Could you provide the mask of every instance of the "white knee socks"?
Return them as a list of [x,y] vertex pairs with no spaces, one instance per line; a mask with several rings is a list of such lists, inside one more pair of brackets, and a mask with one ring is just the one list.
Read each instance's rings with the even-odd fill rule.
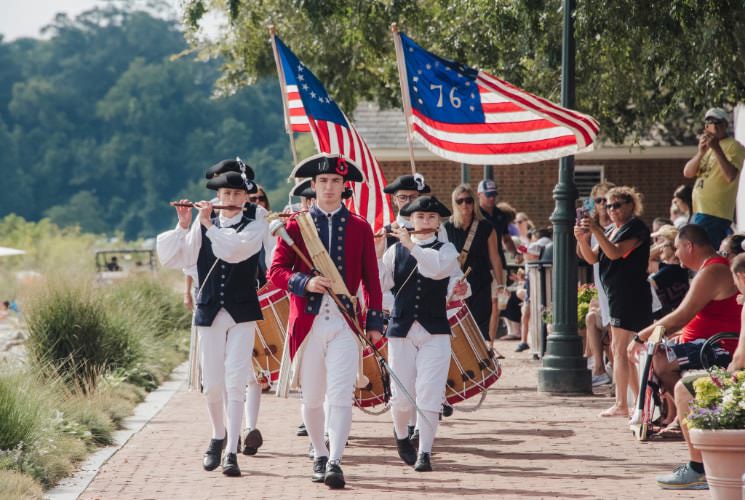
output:
[[261,393],[261,388],[256,382],[252,381],[247,384],[246,391],[245,411],[246,417],[246,427],[250,429],[256,429],[260,405]]
[[397,439],[403,439],[408,436],[408,426],[413,419],[416,423],[416,414],[414,408],[399,409],[401,408],[391,407],[391,411],[395,432]]
[[340,461],[351,429],[352,415],[352,410],[351,406],[347,407],[337,406],[329,406],[328,426],[330,449],[329,461]]
[[229,400],[227,404],[227,439],[226,450],[230,453],[236,453],[243,417],[243,401],[237,400]]
[[[419,453],[431,453],[432,448],[437,429],[439,422],[439,412],[423,411],[424,415],[428,421],[426,422],[418,421],[418,428],[420,433],[419,442]],[[418,417],[421,421],[421,416]]]
[[315,458],[323,456],[328,456],[329,452],[325,444],[324,435],[324,427],[325,419],[323,407],[309,408],[305,405],[302,405],[302,416],[310,439],[313,445]]
[[224,439],[225,437],[226,431],[224,419],[224,404],[222,400],[214,401],[212,402],[208,400],[207,403],[207,408],[212,428],[212,439]]

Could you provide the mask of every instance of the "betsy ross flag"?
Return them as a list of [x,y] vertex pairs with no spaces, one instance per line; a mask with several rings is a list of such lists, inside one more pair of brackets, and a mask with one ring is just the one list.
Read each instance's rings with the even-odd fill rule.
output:
[[386,182],[379,164],[364,141],[334,101],[330,97],[321,83],[298,59],[282,41],[275,35],[273,39],[279,61],[280,81],[284,88],[290,128],[292,132],[310,132],[319,153],[338,153],[351,160],[360,167],[367,181],[352,184],[353,196],[347,202],[348,208],[353,212],[365,217],[375,231],[394,220],[392,210],[388,197],[383,192]]
[[591,150],[599,129],[598,122],[589,116],[557,105],[514,86],[492,75],[437,56],[425,50],[404,34],[396,32],[397,55],[402,83],[404,106],[410,131],[434,154],[453,161],[471,164],[518,164],[553,159]]

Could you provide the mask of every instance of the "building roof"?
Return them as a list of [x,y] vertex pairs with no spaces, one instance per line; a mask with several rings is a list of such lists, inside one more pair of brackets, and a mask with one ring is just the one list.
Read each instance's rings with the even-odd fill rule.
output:
[[377,104],[369,102],[362,102],[355,108],[353,115],[353,119],[356,129],[371,149],[407,149],[406,129],[403,111],[396,108],[381,110]]

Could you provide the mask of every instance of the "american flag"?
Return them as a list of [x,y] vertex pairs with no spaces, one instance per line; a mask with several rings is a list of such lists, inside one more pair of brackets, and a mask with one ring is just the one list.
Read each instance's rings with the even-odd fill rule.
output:
[[413,136],[419,138],[426,148],[437,155],[453,161],[471,164],[518,164],[553,159],[591,150],[599,128],[598,122],[589,116],[557,105],[514,86],[492,75],[437,56],[423,49],[403,33],[397,33],[400,37],[399,63],[405,74],[404,101],[408,98],[409,110],[408,123]]
[[350,210],[366,218],[376,232],[394,219],[389,199],[383,192],[386,182],[382,169],[364,141],[313,73],[305,67],[283,42],[275,34],[274,39],[283,75],[279,77],[285,88],[287,109],[292,132],[311,132],[317,149],[320,153],[338,153],[351,160],[360,167],[366,178],[366,182],[352,183],[353,195],[346,203]]

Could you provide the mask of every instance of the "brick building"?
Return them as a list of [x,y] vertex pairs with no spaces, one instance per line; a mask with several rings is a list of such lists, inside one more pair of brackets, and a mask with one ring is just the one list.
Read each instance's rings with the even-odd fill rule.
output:
[[[689,181],[682,176],[683,165],[696,153],[696,146],[653,146],[642,149],[638,147],[602,147],[575,157],[575,178],[580,196],[587,196],[592,185],[601,180],[607,180],[619,185],[632,185],[644,195],[644,219],[649,225],[656,216],[668,216],[673,191],[678,186]],[[521,165],[492,167],[493,177],[498,187],[500,201],[507,201],[519,211],[525,211],[538,227],[547,225],[554,206],[552,191],[558,180],[558,160]],[[379,161],[388,180],[411,171],[403,114],[398,110],[379,110],[375,105],[361,104],[354,112],[355,125]],[[414,153],[417,171],[423,175],[437,197],[450,205],[450,191],[464,179],[474,186],[484,177],[484,166],[465,166],[437,157],[415,142]]]

